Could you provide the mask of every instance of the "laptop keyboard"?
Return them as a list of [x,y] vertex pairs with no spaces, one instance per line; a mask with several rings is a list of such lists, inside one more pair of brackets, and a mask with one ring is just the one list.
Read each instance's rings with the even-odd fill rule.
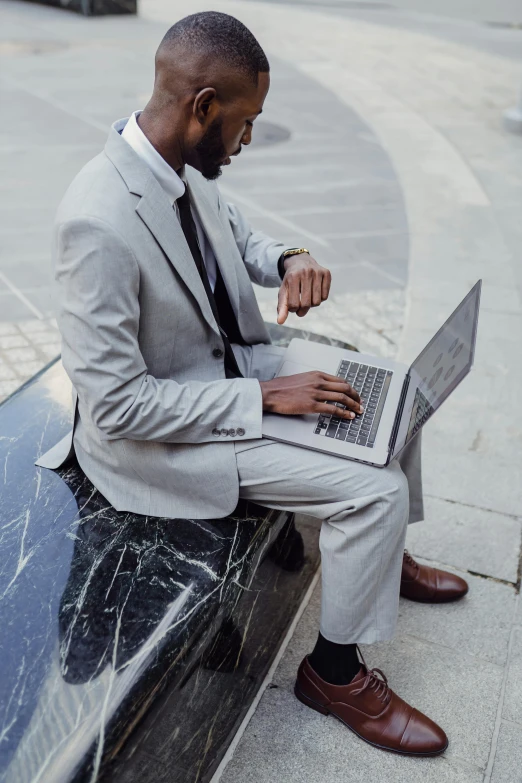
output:
[[434,409],[427,399],[418,388],[417,388],[409,424],[407,438],[408,440],[416,434],[416,433],[433,413]]
[[[315,428],[315,434],[370,448],[374,447],[378,428],[393,373],[388,370],[347,360],[342,360],[337,371],[336,375],[345,380],[358,392],[365,412],[351,420],[342,419],[338,417],[329,415],[319,415]],[[341,403],[334,403],[338,408],[346,409]]]

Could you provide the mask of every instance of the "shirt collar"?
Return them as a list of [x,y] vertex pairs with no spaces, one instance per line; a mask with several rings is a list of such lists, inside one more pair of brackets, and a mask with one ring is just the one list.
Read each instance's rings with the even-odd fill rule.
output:
[[122,137],[133,149],[149,168],[167,195],[172,204],[185,193],[184,168],[182,170],[182,178],[175,172],[154,147],[138,125],[137,119],[142,112],[138,111],[133,113],[125,124],[119,125],[116,129],[121,133]]

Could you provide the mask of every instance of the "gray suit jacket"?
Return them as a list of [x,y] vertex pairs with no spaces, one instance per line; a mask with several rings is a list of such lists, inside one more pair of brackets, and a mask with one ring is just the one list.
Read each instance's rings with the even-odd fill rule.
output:
[[258,232],[253,232],[237,209],[223,200],[215,183],[207,182],[197,171],[187,166],[186,177],[199,217],[216,255],[246,346],[233,346],[246,378],[226,380],[223,360],[212,353],[224,345],[200,278],[183,233],[166,194],[147,167],[118,133],[124,122],[113,125],[104,152],[85,166],[70,186],[58,210],[56,225],[56,278],[60,287],[59,325],[62,336],[62,362],[73,386],[73,404],[76,410],[74,430],[35,464],[57,469],[74,450],[84,473],[116,509],[155,516],[203,518],[230,514],[238,502],[238,480],[234,441],[261,438],[262,402],[259,381],[268,365],[274,366],[269,340],[250,281],[272,288],[281,285],[276,263],[285,246]]

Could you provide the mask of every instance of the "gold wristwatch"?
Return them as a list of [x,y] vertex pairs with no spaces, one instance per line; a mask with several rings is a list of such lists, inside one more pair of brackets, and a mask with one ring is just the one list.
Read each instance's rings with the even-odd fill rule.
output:
[[309,255],[309,250],[305,248],[292,248],[288,249],[282,253],[278,260],[278,270],[281,280],[283,280],[285,273],[284,262],[288,257],[304,253],[308,253]]
[[287,250],[282,253],[281,257],[284,261],[286,258],[291,256],[300,254],[305,253],[309,254],[309,250],[305,248],[293,248]]

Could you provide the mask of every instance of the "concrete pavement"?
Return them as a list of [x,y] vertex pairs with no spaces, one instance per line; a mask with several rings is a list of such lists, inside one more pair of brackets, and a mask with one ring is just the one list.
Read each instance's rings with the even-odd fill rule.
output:
[[[424,456],[428,520],[410,529],[409,545],[414,554],[463,573],[472,585],[469,597],[453,607],[433,607],[402,603],[397,640],[365,651],[369,663],[385,669],[393,688],[446,727],[452,745],[443,758],[428,760],[401,759],[369,748],[332,720],[313,713],[295,700],[290,690],[298,661],[312,647],[318,626],[319,590],[315,591],[271,681],[221,776],[222,783],[328,781],[436,781],[522,783],[522,609],[519,605],[522,490],[520,476],[522,434],[517,407],[522,371],[517,360],[522,335],[521,274],[522,140],[502,131],[502,111],[516,100],[521,70],[514,45],[499,50],[499,30],[484,26],[475,47],[469,26],[461,42],[462,23],[443,21],[450,34],[429,33],[437,24],[390,24],[376,14],[356,19],[355,10],[224,0],[212,5],[242,18],[259,37],[273,61],[273,88],[262,120],[286,127],[292,138],[269,147],[252,145],[225,173],[220,186],[259,226],[288,242],[305,244],[334,271],[335,289],[329,304],[292,323],[352,341],[366,349],[410,360],[479,276],[485,283],[475,372],[426,428]],[[164,30],[178,17],[208,6],[199,0],[142,0],[140,19],[86,19],[52,9],[6,0],[2,4],[0,89],[12,121],[0,130],[0,395],[13,389],[30,370],[23,362],[42,362],[56,347],[52,274],[48,244],[52,211],[74,172],[101,148],[110,122],[144,104],[150,91],[152,54]],[[275,320],[275,292],[258,291],[265,318]],[[8,353],[30,348],[34,355]]]
[[[438,0],[435,7],[432,0],[391,0],[391,2],[377,2],[373,0],[322,0],[283,0],[284,3],[320,7],[328,6],[337,10],[374,11],[389,10],[393,11],[402,10],[415,13],[421,18],[438,16],[439,18],[449,17],[459,21],[495,22],[499,24],[511,24],[515,25],[522,20],[521,9],[517,0],[475,0],[471,2],[467,0]],[[270,0],[280,4],[282,0]]]
[[[435,3],[431,0],[396,0],[392,2],[383,2],[372,0],[284,0],[284,4],[312,9],[322,14],[332,14],[336,17],[343,16],[356,21],[364,21],[381,26],[408,30],[449,41],[514,59],[519,62],[522,58],[522,9],[517,0],[505,0],[501,3],[494,0],[447,0]],[[282,0],[265,0],[271,3],[282,4]]]

